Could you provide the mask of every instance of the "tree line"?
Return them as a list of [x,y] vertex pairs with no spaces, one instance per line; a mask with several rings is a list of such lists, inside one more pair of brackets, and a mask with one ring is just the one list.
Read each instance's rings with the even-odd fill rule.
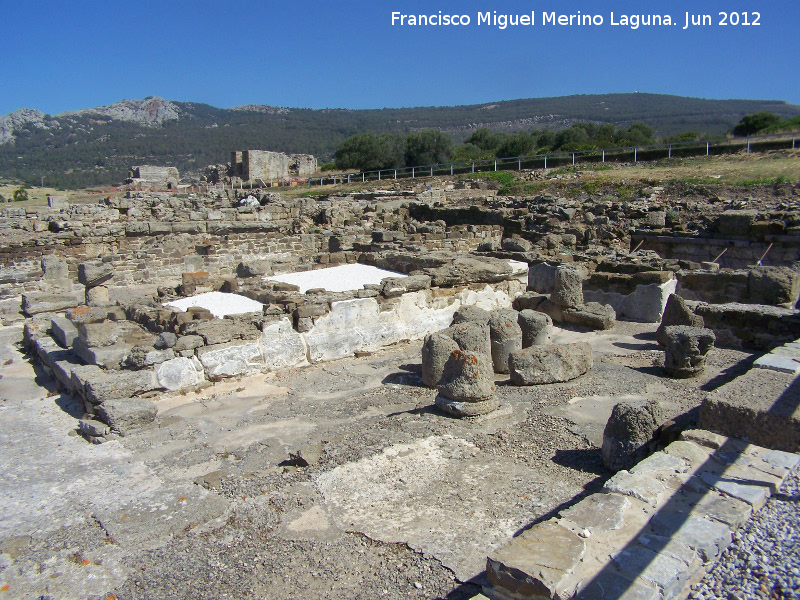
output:
[[636,123],[626,128],[618,128],[611,124],[581,122],[556,132],[547,130],[511,133],[500,132],[487,128],[478,128],[461,144],[456,145],[448,135],[439,130],[428,129],[405,136],[387,133],[361,133],[345,139],[335,153],[335,169],[375,170],[496,158],[503,158],[562,151],[582,151],[614,146],[630,146],[654,143],[654,129],[643,123]]
[[[455,144],[449,136],[440,130],[426,129],[406,136],[389,133],[359,133],[344,140],[335,152],[335,162],[325,166],[330,169],[369,171],[497,158],[498,159],[555,152],[573,152],[597,150],[604,148],[642,146],[660,142],[667,143],[692,142],[708,137],[697,131],[688,131],[656,139],[654,129],[641,121],[626,127],[617,127],[609,123],[580,122],[558,131],[538,130],[509,133],[497,131],[485,127],[477,129],[462,144]],[[762,111],[744,116],[730,133],[740,136],[791,130],[800,128],[800,117],[784,120],[776,114]]]

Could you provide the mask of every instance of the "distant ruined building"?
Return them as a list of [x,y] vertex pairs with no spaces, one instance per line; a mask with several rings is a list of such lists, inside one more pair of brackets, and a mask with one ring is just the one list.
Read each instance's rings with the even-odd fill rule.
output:
[[133,166],[129,174],[129,178],[126,183],[144,187],[167,189],[177,189],[180,177],[177,168],[173,167],[165,167],[145,165]]
[[305,154],[296,154],[288,155],[278,152],[258,150],[245,150],[231,152],[231,176],[240,178],[244,181],[256,182],[260,180],[265,183],[276,180],[286,179],[292,177],[308,177],[317,171],[317,160],[313,155]]

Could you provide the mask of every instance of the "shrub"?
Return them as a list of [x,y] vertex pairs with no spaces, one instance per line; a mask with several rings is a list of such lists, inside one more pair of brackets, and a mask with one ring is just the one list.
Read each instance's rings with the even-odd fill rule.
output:
[[745,115],[732,131],[734,135],[741,136],[746,136],[751,135],[763,130],[777,125],[781,122],[781,118],[776,114],[763,111],[761,112]]
[[441,164],[449,161],[453,151],[453,146],[451,138],[440,130],[428,129],[409,135],[406,142],[406,165],[411,166]]
[[15,190],[12,197],[15,202],[25,201],[29,200],[28,192],[24,188],[20,188]]

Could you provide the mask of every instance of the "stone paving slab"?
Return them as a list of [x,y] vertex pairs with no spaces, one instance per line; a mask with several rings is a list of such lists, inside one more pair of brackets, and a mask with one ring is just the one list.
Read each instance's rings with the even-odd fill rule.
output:
[[497,600],[596,598],[602,597],[644,599],[680,597],[711,568],[732,540],[732,536],[781,484],[792,469],[800,463],[800,455],[768,449],[703,430],[685,431],[681,439],[639,463],[631,472],[621,471],[607,482],[603,491],[589,496],[548,521],[538,523],[487,557],[487,574],[490,584],[483,593]]
[[800,340],[795,340],[772,349],[769,353],[762,356],[754,362],[754,368],[766,369],[789,374],[797,375],[800,371]]

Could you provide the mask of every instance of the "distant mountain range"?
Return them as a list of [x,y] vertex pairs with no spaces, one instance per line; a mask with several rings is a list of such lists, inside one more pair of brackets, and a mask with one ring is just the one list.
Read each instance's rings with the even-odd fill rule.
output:
[[665,95],[637,93],[631,94],[582,95],[505,101],[465,106],[368,109],[300,109],[251,104],[222,110],[206,104],[168,101],[154,96],[139,100],[126,100],[107,106],[61,113],[53,116],[26,107],[0,118],[0,177],[38,183],[43,175],[48,185],[68,188],[121,182],[133,164],[172,165],[182,172],[197,172],[207,165],[227,162],[232,150],[255,149],[314,154],[322,161],[329,160],[343,139],[364,131],[406,133],[428,128],[441,129],[459,143],[480,126],[509,132],[538,129],[559,129],[580,121],[611,123],[620,128],[641,121],[653,127],[660,137],[691,130],[713,135],[723,135],[746,114],[765,110],[787,118],[800,115],[800,106],[769,100],[711,100]]

